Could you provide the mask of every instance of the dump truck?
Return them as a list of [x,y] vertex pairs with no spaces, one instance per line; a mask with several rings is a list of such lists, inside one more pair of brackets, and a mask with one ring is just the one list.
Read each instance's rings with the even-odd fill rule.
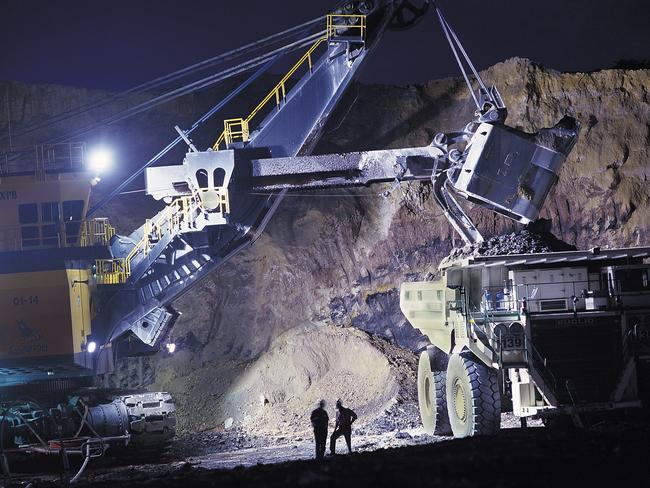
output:
[[423,426],[428,433],[459,437],[494,434],[500,427],[501,412],[505,404],[511,404],[514,415],[523,419],[537,417],[548,423],[572,423],[582,425],[606,414],[635,410],[647,405],[650,381],[650,247],[602,249],[596,247],[591,250],[485,256],[469,255],[443,261],[435,278],[429,281],[402,283],[400,294],[400,308],[409,322],[427,335],[432,344],[420,355],[418,371],[418,400]]

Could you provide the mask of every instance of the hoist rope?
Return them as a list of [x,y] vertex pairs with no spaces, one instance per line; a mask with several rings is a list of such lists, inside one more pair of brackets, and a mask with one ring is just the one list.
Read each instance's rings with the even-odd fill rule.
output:
[[465,66],[458,51],[459,51],[465,61],[472,72],[480,87],[486,94],[489,93],[487,88],[459,39],[453,29],[447,21],[438,5],[434,1],[434,8],[444,34],[455,58],[464,79],[468,87],[473,100],[478,110],[482,108],[473,87]]
[[[185,136],[190,134],[219,110],[233,98],[256,80],[273,65],[274,62],[279,58],[279,54],[269,60],[260,68],[229,94],[214,106],[193,124],[189,129],[185,131]],[[148,161],[140,168],[120,184],[112,191],[91,208],[87,213],[87,217],[91,216],[100,208],[110,201],[122,191],[150,166],[161,158],[174,147],[184,139],[180,135]]]

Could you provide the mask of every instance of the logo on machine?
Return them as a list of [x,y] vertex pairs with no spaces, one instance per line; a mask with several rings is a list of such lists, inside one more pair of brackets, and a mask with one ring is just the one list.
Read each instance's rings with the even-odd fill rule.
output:
[[23,320],[18,320],[17,325],[21,339],[25,341],[38,341],[40,338],[40,333],[35,329],[27,325],[27,323]]
[[605,317],[595,317],[573,316],[571,317],[547,320],[535,320],[535,328],[548,329],[555,329],[571,327],[588,327],[603,326],[620,327],[620,317],[613,317],[609,316]]
[[16,200],[17,198],[17,191],[13,190],[15,191],[0,191],[0,200]]
[[596,318],[574,317],[573,318],[557,319],[556,322],[558,326],[563,327],[589,326],[596,325],[597,323]]
[[17,355],[41,353],[46,353],[48,349],[47,344],[41,342],[41,335],[39,331],[33,327],[29,326],[24,320],[18,320],[16,323],[16,327],[18,332],[18,336],[14,343],[9,346],[10,353]]

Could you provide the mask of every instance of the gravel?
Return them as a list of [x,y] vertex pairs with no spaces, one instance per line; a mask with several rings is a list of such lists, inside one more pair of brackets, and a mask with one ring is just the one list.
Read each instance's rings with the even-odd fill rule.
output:
[[521,254],[567,251],[575,250],[575,247],[559,239],[550,232],[551,226],[551,220],[541,219],[527,225],[523,230],[492,237],[482,242],[475,244],[453,249],[445,260],[450,261],[467,257]]

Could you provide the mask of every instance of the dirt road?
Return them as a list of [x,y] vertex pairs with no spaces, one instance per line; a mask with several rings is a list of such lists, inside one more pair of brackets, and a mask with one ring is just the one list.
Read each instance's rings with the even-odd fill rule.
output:
[[[647,454],[650,443],[650,427],[620,423],[597,426],[589,430],[556,431],[543,428],[505,429],[498,436],[455,440],[445,439],[426,444],[375,450],[326,458],[323,462],[305,459],[311,455],[311,444],[306,441],[294,446],[286,445],[233,452],[216,453],[188,461],[135,467],[131,466],[91,471],[77,486],[110,487],[201,487],[205,486],[268,487],[399,486],[477,487],[481,486],[504,487],[614,486],[635,487],[650,486],[650,473],[647,463]],[[58,486],[54,483],[38,482],[32,488]],[[418,440],[404,439],[405,443]],[[236,465],[247,466],[232,469]]]

